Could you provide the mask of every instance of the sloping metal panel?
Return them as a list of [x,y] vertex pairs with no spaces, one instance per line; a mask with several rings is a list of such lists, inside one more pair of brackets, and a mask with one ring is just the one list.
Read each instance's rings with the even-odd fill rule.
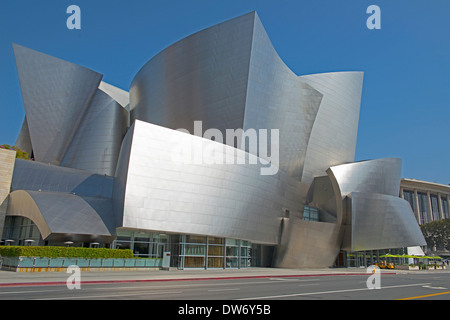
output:
[[116,101],[124,108],[126,108],[129,104],[129,93],[126,91],[122,89],[116,87],[103,81],[101,81],[99,87],[99,89],[106,93],[112,98]]
[[30,136],[35,158],[38,161],[54,164],[60,164],[87,109],[95,93],[102,78],[102,75],[85,68],[16,44],[13,44],[14,51]]
[[128,122],[128,111],[107,94],[101,90],[97,90],[94,98],[91,103],[63,162],[62,166],[74,168],[99,174],[114,175],[122,141],[126,131]]
[[424,245],[425,241],[409,204],[398,197],[400,186],[401,160],[396,158],[387,158],[347,164],[332,167],[327,171],[333,185],[337,202],[342,201],[342,205],[338,205],[338,218],[344,229],[342,249],[350,251],[355,251]]
[[[123,227],[215,236],[249,240],[257,243],[278,244],[281,218],[285,214],[282,208],[288,208],[292,214],[299,215],[302,207],[301,200],[298,195],[304,193],[306,189],[301,183],[280,171],[275,175],[260,175],[261,163],[252,164],[249,160],[243,164],[237,164],[238,158],[242,160],[253,156],[229,146],[181,132],[157,126],[137,120],[132,128],[132,140],[125,139],[131,145],[123,150],[131,150],[128,161],[121,161],[117,171],[126,173],[126,180],[114,186],[124,192]],[[204,152],[194,155],[192,162],[182,157],[178,158],[180,149],[201,146]],[[235,163],[207,163],[230,154]],[[209,154],[204,150],[214,150],[214,154]],[[195,163],[201,159],[202,163]]]
[[114,181],[113,177],[96,174],[84,171],[31,161],[16,159],[15,161],[14,172],[11,187],[11,191],[22,190],[30,190],[46,192],[57,192],[74,194],[85,197],[104,198],[111,199],[113,190]]
[[395,196],[399,196],[401,173],[401,159],[397,158],[385,158],[383,159],[378,159],[345,164],[331,167],[330,172],[337,181],[339,185],[341,196],[344,197],[354,191],[369,193],[375,193]]
[[374,250],[378,249],[399,248],[413,246],[425,246],[426,242],[418,225],[410,206],[408,202],[398,197],[378,194],[371,194],[360,192],[354,192],[350,194],[351,202],[352,228],[351,244],[350,251]]
[[70,194],[46,192],[18,190],[11,193],[7,214],[9,216],[22,216],[31,219],[37,226],[44,240],[68,240],[83,241],[98,240],[108,242],[112,241],[115,230],[110,218],[105,220],[112,211],[111,202],[105,199],[97,199],[94,204],[97,210],[102,207],[102,217],[92,206],[92,198],[88,201],[76,195]]
[[363,76],[363,72],[336,72],[301,76],[299,78],[323,94],[321,104],[314,123],[308,144],[302,179],[303,183],[311,183],[315,176],[323,176],[328,168],[337,165],[354,161],[358,128]]
[[225,136],[225,129],[242,128],[246,96],[253,30],[254,13],[250,13],[211,27],[189,36],[172,45],[161,52],[144,65],[133,80],[130,89],[130,99],[131,121],[137,119],[174,129],[183,128],[188,130],[193,134],[194,121],[199,120],[203,121],[203,131],[209,128],[220,129]]
[[277,158],[269,157],[268,153],[250,150],[245,143],[245,136],[236,133],[237,142],[226,140],[225,143],[264,158],[297,179],[301,179],[309,138],[323,95],[292,72],[284,63],[274,49],[256,13],[252,12],[206,29],[181,40],[164,50],[148,62],[139,72],[134,79],[130,89],[130,107],[132,114],[131,120],[137,119],[174,129],[183,128],[194,134],[194,121],[202,121],[202,132],[196,134],[202,135],[205,130],[213,128],[220,130],[225,138],[227,129],[259,130],[279,130],[280,141],[268,141],[267,150],[280,150]]
[[[248,85],[243,130],[252,129],[279,130],[279,141],[268,141],[268,150],[279,150],[279,159],[267,158],[289,175],[300,180],[302,173],[308,143],[313,125],[323,97],[322,93],[305,83],[286,66],[275,50],[258,16],[255,13],[251,59],[249,68]],[[264,153],[258,152],[257,156],[266,157]]]

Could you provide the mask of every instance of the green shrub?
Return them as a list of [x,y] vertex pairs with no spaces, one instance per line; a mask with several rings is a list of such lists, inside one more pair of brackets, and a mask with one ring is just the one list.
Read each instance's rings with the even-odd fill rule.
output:
[[68,247],[38,246],[0,246],[0,255],[4,256],[13,257],[19,256],[36,257],[59,258],[57,257],[72,258],[86,258],[90,259],[103,258],[133,258],[133,252],[128,249],[118,249],[96,248]]

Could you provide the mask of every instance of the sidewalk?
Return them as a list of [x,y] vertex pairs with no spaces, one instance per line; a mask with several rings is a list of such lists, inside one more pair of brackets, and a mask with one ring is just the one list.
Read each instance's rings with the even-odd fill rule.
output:
[[[365,268],[335,268],[313,269],[295,269],[273,268],[250,268],[248,269],[227,269],[191,270],[172,270],[168,271],[162,270],[144,271],[97,271],[81,272],[81,283],[105,283],[138,282],[188,280],[234,279],[245,278],[263,278],[286,277],[302,276],[306,277],[315,276],[363,275],[367,274]],[[0,287],[27,285],[65,285],[68,278],[71,274],[64,272],[22,272],[0,271]],[[382,270],[382,274],[396,274],[395,270]]]

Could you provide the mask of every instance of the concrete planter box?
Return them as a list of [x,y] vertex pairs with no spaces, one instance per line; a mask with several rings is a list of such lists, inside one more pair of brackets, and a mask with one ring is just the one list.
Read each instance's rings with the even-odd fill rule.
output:
[[3,257],[1,268],[4,270],[32,272],[41,271],[63,271],[70,266],[75,265],[86,270],[117,269],[125,270],[128,269],[142,269],[146,268],[159,269],[162,264],[162,259],[157,259],[151,258],[145,259],[135,259],[131,258],[123,259],[97,259],[75,258],[52,258],[30,257]]

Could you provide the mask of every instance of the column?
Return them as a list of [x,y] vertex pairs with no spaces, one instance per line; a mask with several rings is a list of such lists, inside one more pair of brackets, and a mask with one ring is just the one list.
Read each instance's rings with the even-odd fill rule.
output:
[[439,214],[440,220],[445,219],[444,214],[442,206],[441,193],[438,192],[437,194],[438,200]]
[[450,194],[448,194],[447,197],[447,206],[449,213],[448,212],[450,218]]
[[428,212],[428,218],[427,216],[428,222],[434,221],[433,212],[432,208],[430,192],[428,190],[427,192],[427,196]]
[[417,189],[414,189],[414,194],[415,200],[414,198],[415,204],[415,211],[416,219],[420,226],[421,223],[420,220],[419,205],[418,194]]

